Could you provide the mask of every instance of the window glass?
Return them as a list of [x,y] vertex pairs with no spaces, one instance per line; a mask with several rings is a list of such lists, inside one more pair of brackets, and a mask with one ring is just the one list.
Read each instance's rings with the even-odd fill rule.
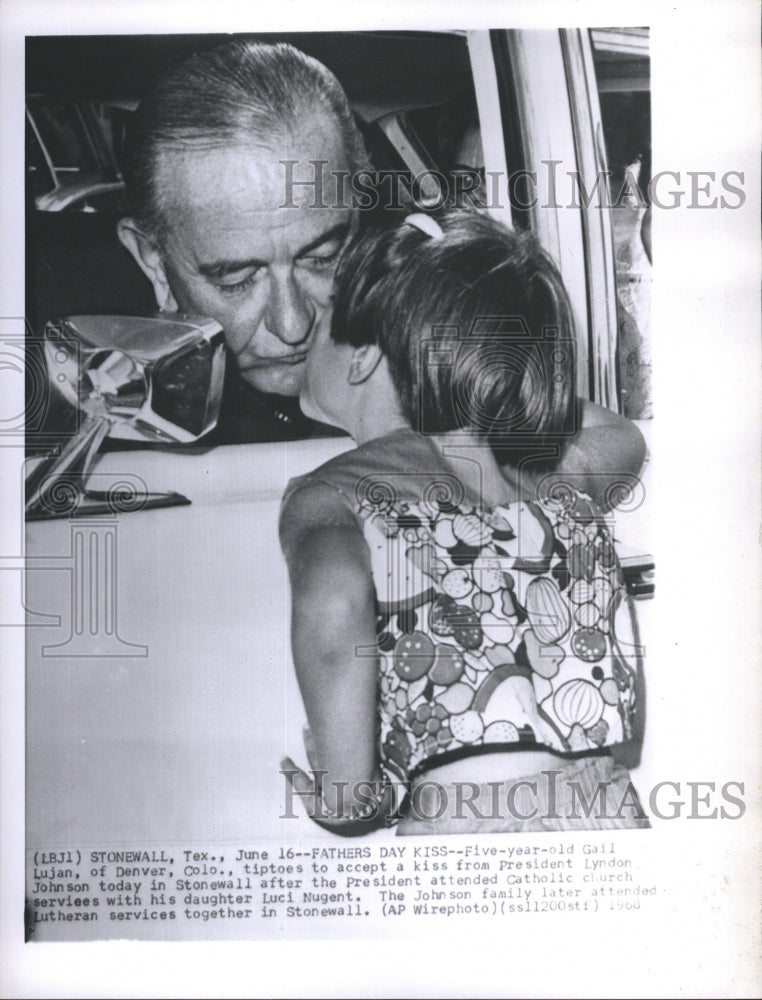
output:
[[56,172],[85,174],[97,171],[98,164],[82,118],[76,104],[61,102],[34,100],[29,103],[36,124]]
[[45,157],[43,149],[32,125],[27,117],[25,129],[25,155],[27,176],[31,185],[33,198],[37,198],[55,189],[55,178]]
[[650,71],[647,28],[593,29],[591,34],[610,178],[611,214],[615,254],[618,332],[618,371],[623,413],[632,419],[643,419],[652,417],[651,348],[650,328],[652,260],[650,233],[651,212],[648,191],[651,174]]
[[416,185],[401,184],[402,196],[415,200],[419,207],[434,207],[446,201],[469,205],[483,205],[486,199],[484,192],[484,158],[476,99],[471,75],[462,73],[453,76],[441,90],[437,100],[433,100],[430,94],[412,92],[408,105],[379,116],[363,126],[363,131],[372,164],[376,169],[408,172],[419,181]]

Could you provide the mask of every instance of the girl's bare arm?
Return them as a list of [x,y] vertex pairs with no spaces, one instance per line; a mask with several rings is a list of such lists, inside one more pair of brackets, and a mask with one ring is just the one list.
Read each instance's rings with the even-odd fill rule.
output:
[[290,575],[292,598],[292,645],[294,664],[311,731],[315,758],[311,765],[327,772],[323,780],[323,799],[328,810],[334,811],[343,804],[347,813],[367,798],[367,788],[357,791],[358,784],[379,778],[376,743],[377,671],[375,616],[375,595],[367,547],[357,522],[329,488],[298,490],[284,509],[281,520],[281,539]]

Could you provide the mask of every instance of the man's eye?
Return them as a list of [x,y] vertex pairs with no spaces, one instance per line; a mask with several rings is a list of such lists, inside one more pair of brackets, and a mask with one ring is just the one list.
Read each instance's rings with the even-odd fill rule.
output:
[[301,266],[305,266],[314,270],[322,270],[329,269],[335,265],[338,259],[341,247],[327,254],[315,255],[310,255],[300,258],[298,262]]
[[256,280],[259,271],[255,270],[239,281],[232,283],[215,283],[216,289],[222,293],[232,295],[244,291],[253,285]]

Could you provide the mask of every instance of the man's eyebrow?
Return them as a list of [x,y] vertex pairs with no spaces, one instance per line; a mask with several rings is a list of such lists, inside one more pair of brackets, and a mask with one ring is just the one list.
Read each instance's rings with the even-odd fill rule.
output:
[[[200,275],[208,278],[217,279],[250,269],[268,266],[269,262],[255,258],[247,259],[231,259],[216,260],[210,263],[199,263],[196,269]],[[304,246],[298,249],[294,255],[295,259],[306,255],[321,246],[335,240],[342,242],[350,230],[350,222],[342,222],[321,234]]]
[[199,263],[196,268],[197,272],[201,275],[208,278],[217,279],[239,272],[249,269],[253,269],[267,266],[267,261],[251,258],[253,259],[223,259],[207,264]]

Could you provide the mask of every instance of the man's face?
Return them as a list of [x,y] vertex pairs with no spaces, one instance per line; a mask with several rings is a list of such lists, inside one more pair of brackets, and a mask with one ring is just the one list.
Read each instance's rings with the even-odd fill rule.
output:
[[[324,172],[347,170],[338,131],[327,122],[308,122],[279,152],[246,145],[167,153],[161,163],[159,177],[165,196],[168,236],[162,249],[162,267],[178,309],[211,317],[220,322],[243,379],[263,392],[294,396],[301,390],[307,351],[322,316],[329,310],[335,263],[352,224],[351,209],[338,207],[316,208],[314,187],[294,186],[293,192],[286,192],[286,169],[278,160],[296,160],[295,179],[314,179],[313,159],[328,160]],[[331,205],[331,184],[327,184],[322,204]]]

